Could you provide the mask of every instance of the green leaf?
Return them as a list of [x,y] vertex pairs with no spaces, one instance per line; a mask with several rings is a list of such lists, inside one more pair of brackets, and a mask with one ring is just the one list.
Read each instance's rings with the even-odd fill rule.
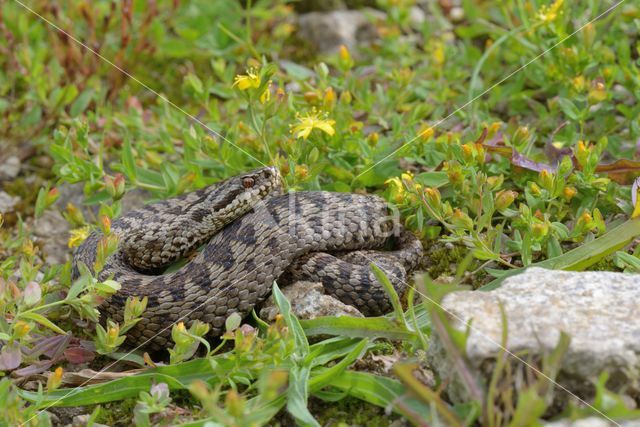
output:
[[561,109],[568,118],[575,121],[579,121],[581,114],[579,110],[571,100],[564,98],[558,98],[558,103]]
[[449,183],[449,178],[447,172],[441,171],[436,172],[427,172],[421,173],[415,176],[414,180],[424,186],[431,187],[441,187]]
[[188,74],[185,78],[185,82],[199,95],[203,93],[203,86],[202,82],[197,75],[193,74]]
[[273,287],[273,293],[275,301],[286,324],[289,328],[293,335],[296,343],[296,351],[299,357],[305,357],[309,352],[309,345],[300,322],[291,312],[291,307],[290,303],[282,293],[279,288],[276,282],[274,280]]
[[[430,411],[429,407],[408,394],[407,389],[399,382],[390,378],[363,372],[346,371],[333,379],[331,386],[339,390],[345,391],[351,396],[383,408],[391,408],[395,412],[405,416],[417,415],[424,419],[430,419]],[[315,392],[312,394],[322,397],[322,392]],[[398,405],[401,401],[402,405]]]
[[45,317],[35,312],[24,312],[19,314],[20,319],[25,319],[32,320],[50,329],[59,334],[64,335],[67,333]]
[[362,340],[339,362],[327,369],[320,369],[319,372],[314,370],[309,384],[311,389],[316,389],[331,384],[336,377],[341,374],[353,363],[360,357],[361,357],[370,343],[367,339]]
[[75,99],[71,105],[70,110],[70,116],[75,117],[81,114],[87,108],[89,104],[92,100],[95,92],[91,89],[86,89]]
[[306,320],[300,320],[300,323],[304,330],[307,336],[328,335],[332,335],[344,337],[363,338],[384,338],[392,340],[410,340],[418,338],[415,333],[406,329],[403,325],[400,325],[395,321],[386,317],[378,317],[360,318],[345,316],[336,317],[330,316]]
[[220,379],[218,373],[213,371],[210,360],[216,360],[221,371],[231,371],[234,362],[216,356],[208,359],[199,359],[173,365],[149,369],[138,374],[110,381],[105,383],[67,389],[60,389],[50,392],[43,397],[34,392],[19,389],[19,394],[25,399],[36,403],[36,407],[60,406],[64,407],[73,406],[83,406],[121,400],[138,396],[141,391],[148,391],[153,383],[166,382],[170,389],[186,389],[190,383],[197,379],[210,383],[217,383]]
[[307,426],[315,426],[319,427],[320,425],[311,414],[308,408],[308,392],[310,371],[310,367],[306,366],[300,366],[296,365],[290,369],[289,376],[289,386],[287,392],[287,410],[297,421],[300,425]]
[[[635,238],[640,235],[640,218],[636,218],[629,220],[596,239],[590,242],[580,246],[558,257],[553,258],[537,263],[530,265],[533,266],[550,269],[572,271],[582,271],[604,258],[625,246]],[[506,278],[521,273],[525,268],[519,268],[505,271],[496,279],[478,289],[485,291],[498,288]]]
[[46,208],[46,196],[48,192],[48,188],[47,188],[42,187],[38,192],[35,203],[34,213],[36,218],[39,218],[42,214]]
[[375,275],[378,280],[382,285],[390,299],[392,304],[397,322],[403,325],[406,325],[406,320],[404,316],[404,312],[401,305],[399,297],[395,289],[389,280],[384,271],[379,268],[373,261],[370,265]]
[[130,181],[136,181],[136,172],[134,156],[129,137],[125,137],[122,149],[121,160],[123,165],[124,171]]

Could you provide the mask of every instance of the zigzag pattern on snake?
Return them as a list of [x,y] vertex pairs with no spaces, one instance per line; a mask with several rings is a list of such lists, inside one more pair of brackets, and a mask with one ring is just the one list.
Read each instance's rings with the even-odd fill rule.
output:
[[[373,260],[385,271],[400,294],[403,290],[409,273],[416,265],[422,253],[421,242],[403,228],[389,214],[388,203],[376,196],[317,191],[282,194],[280,176],[275,168],[262,168],[178,197],[151,204],[126,214],[112,223],[112,229],[119,237],[118,251],[109,258],[97,277],[102,280],[112,277],[122,285],[121,289],[100,307],[101,315],[122,323],[124,303],[129,296],[148,297],[149,301],[142,320],[127,333],[127,343],[157,350],[166,347],[170,338],[172,324],[179,321],[189,322],[198,319],[211,325],[211,336],[217,336],[224,332],[225,319],[235,311],[244,316],[269,295],[274,279],[280,283],[301,279],[323,282],[326,292],[370,315],[379,315],[390,310],[391,306],[384,290],[373,275],[369,263]],[[97,247],[102,235],[96,232],[91,235],[73,255],[74,275],[78,276],[78,264],[83,263],[92,269],[96,259]],[[204,243],[204,249],[187,264],[172,273],[159,274],[166,266],[192,253]]]

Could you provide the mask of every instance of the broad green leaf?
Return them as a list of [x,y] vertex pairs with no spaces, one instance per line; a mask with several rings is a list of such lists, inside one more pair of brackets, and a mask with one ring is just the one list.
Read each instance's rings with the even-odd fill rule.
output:
[[296,351],[300,357],[306,356],[309,352],[309,345],[300,322],[291,312],[291,307],[290,303],[282,293],[275,281],[273,284],[273,293],[275,301],[285,322],[294,336],[296,344]]
[[32,320],[46,327],[59,334],[64,335],[67,333],[55,324],[45,317],[38,313],[34,312],[24,312],[19,314],[20,319],[25,319]]
[[409,340],[417,338],[415,333],[406,329],[406,328],[390,318],[384,317],[360,318],[345,316],[336,317],[329,316],[306,320],[299,320],[307,336],[328,335],[333,335],[342,337],[363,338],[386,338],[392,340]]
[[93,98],[94,92],[92,89],[86,89],[75,99],[71,105],[70,109],[70,113],[71,117],[75,117],[81,114],[86,109]]
[[308,408],[308,391],[309,385],[310,367],[306,366],[298,366],[296,365],[289,370],[289,386],[287,392],[287,410],[297,421],[299,425],[308,426],[315,426],[319,427],[320,425],[311,414]]
[[[408,394],[407,389],[399,382],[393,379],[364,372],[346,371],[333,379],[331,386],[339,390],[345,391],[351,396],[383,408],[391,408],[395,412],[406,416],[415,414],[424,419],[430,419],[430,411],[429,407]],[[319,391],[312,394],[322,398],[322,392]]]
[[[37,402],[37,407],[58,406],[83,406],[121,400],[138,396],[141,391],[148,391],[152,384],[160,382],[166,382],[170,389],[186,389],[190,383],[197,379],[214,384],[220,380],[217,373],[212,370],[210,359],[198,359],[178,364],[150,369],[138,374],[104,383],[65,389],[59,389],[49,393],[43,398],[33,391],[19,390],[21,397],[32,402]],[[231,370],[233,362],[218,357],[214,357],[220,369]]]
[[134,157],[133,152],[131,145],[130,139],[129,137],[125,137],[122,149],[121,159],[124,170],[124,172],[131,181],[134,181],[136,178],[136,170]]

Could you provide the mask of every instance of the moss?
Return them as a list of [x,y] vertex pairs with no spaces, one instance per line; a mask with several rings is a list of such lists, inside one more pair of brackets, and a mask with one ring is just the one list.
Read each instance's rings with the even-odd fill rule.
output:
[[326,402],[319,399],[310,398],[309,405],[312,412],[320,424],[324,426],[334,426],[365,425],[369,427],[384,427],[389,426],[392,422],[400,417],[394,414],[388,416],[385,412],[384,409],[364,402],[352,397],[346,397],[336,402]]
[[452,265],[456,265],[463,259],[466,254],[467,250],[465,247],[459,245],[443,244],[439,243],[432,245],[425,245],[426,251],[425,258],[429,264],[425,266],[425,269],[431,277],[438,277],[442,275],[447,275],[452,273],[451,268]]

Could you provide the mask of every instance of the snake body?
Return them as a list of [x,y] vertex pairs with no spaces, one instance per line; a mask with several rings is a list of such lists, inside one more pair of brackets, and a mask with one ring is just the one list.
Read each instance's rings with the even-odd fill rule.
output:
[[[387,202],[376,196],[318,191],[282,194],[279,173],[274,168],[263,168],[185,195],[151,204],[126,214],[112,223],[112,231],[119,236],[118,250],[108,258],[98,277],[101,281],[111,277],[121,284],[121,289],[100,306],[101,315],[122,323],[124,306],[128,296],[148,297],[148,305],[140,322],[127,332],[127,343],[155,350],[166,348],[171,334],[171,325],[180,321],[187,323],[197,319],[210,324],[213,337],[223,333],[226,319],[233,311],[245,315],[269,295],[273,281],[284,282],[301,279],[321,281],[328,293],[370,315],[377,315],[389,311],[391,306],[384,290],[371,271],[370,262],[376,262],[387,274],[398,291],[402,292],[410,270],[415,267],[422,252],[421,243],[390,216]],[[96,231],[79,247],[73,258],[75,277],[81,262],[92,270],[102,235]],[[204,249],[187,264],[173,272],[158,275],[165,266],[191,253],[205,243]]]

